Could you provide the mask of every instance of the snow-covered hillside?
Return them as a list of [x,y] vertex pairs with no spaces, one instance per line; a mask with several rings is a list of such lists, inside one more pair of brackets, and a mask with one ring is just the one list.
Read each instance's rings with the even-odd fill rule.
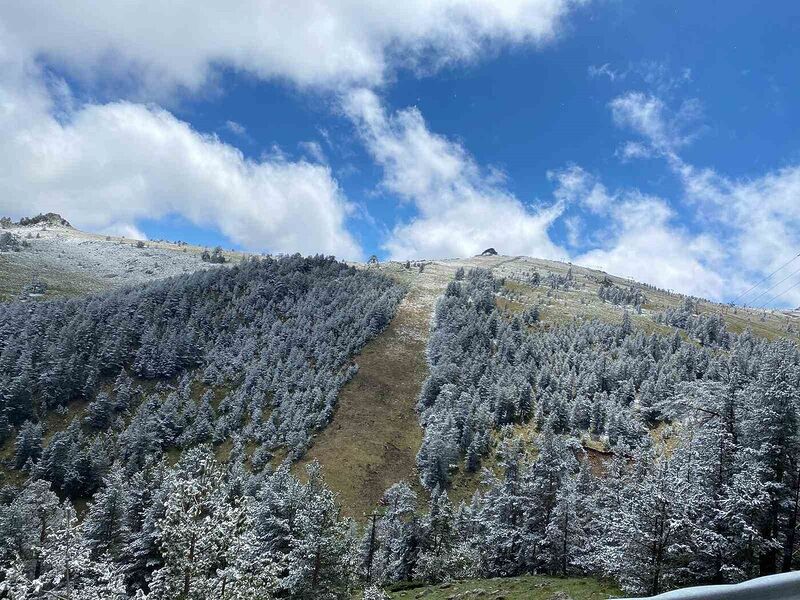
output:
[[[44,296],[74,295],[148,281],[218,266],[201,259],[204,248],[184,244],[150,241],[139,242],[135,240],[87,233],[68,226],[47,224],[21,226],[16,224],[0,231],[14,236],[19,242],[18,251],[0,252],[0,299],[18,298],[33,281],[43,282],[48,289]],[[225,252],[227,264],[239,262],[244,253]]]

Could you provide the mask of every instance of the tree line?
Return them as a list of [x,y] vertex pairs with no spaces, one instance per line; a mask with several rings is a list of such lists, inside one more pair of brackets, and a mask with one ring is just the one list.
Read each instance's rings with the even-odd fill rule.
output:
[[[591,574],[614,578],[629,592],[655,594],[666,589],[694,584],[730,582],[797,568],[797,521],[800,493],[800,353],[795,342],[758,340],[751,333],[731,334],[714,317],[696,314],[688,301],[668,321],[683,328],[668,336],[636,331],[627,312],[620,325],[577,321],[544,327],[520,314],[504,319],[492,300],[500,285],[488,271],[475,270],[451,284],[437,306],[428,351],[430,371],[417,405],[425,436],[417,458],[421,481],[434,497],[443,499],[455,472],[479,470],[484,463],[482,488],[449,519],[451,545],[439,558],[443,578],[477,574],[493,576],[543,572],[558,574]],[[519,432],[534,432],[533,444]]]
[[[289,463],[303,453],[314,431],[328,422],[340,386],[352,372],[352,354],[390,320],[403,290],[374,272],[357,271],[328,259],[291,257],[246,264],[78,300],[0,306],[4,414],[13,444],[11,463],[27,477],[25,484],[0,488],[0,590],[8,598],[108,598],[335,599],[366,587],[365,597],[382,598],[380,588],[391,583],[539,573],[612,577],[628,592],[654,594],[684,585],[730,582],[798,567],[797,521],[800,493],[800,354],[795,342],[758,339],[749,332],[702,338],[694,326],[701,316],[686,304],[687,318],[671,317],[674,334],[647,334],[635,328],[627,312],[618,326],[590,320],[545,325],[529,312],[509,316],[495,307],[500,284],[484,269],[458,274],[437,304],[427,349],[430,370],[417,402],[424,437],[417,459],[424,495],[406,481],[390,486],[366,523],[345,518],[315,463],[301,479],[292,474]],[[61,431],[48,433],[44,416],[78,398],[89,401],[82,415]],[[471,499],[454,504],[447,493],[454,477],[471,472],[482,482]],[[89,501],[80,520],[74,505]]]

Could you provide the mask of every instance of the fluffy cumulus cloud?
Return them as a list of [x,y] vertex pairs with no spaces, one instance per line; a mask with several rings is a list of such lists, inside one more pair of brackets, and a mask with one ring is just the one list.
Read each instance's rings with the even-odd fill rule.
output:
[[577,165],[571,165],[561,170],[548,172],[547,177],[556,184],[554,195],[562,203],[578,204],[593,213],[601,214],[606,212],[615,199],[613,194],[609,193],[604,185],[595,177]]
[[449,63],[474,60],[485,51],[503,44],[543,44],[555,37],[564,18],[581,0],[392,0],[358,2],[351,0],[295,0],[232,0],[223,3],[210,0],[184,0],[132,2],[124,0],[52,2],[47,0],[1,3],[0,17],[7,39],[30,55],[46,57],[71,69],[75,74],[87,77],[99,73],[142,85],[151,92],[171,92],[178,88],[195,91],[207,84],[217,66],[233,68],[263,78],[278,78],[304,86],[379,85],[399,67],[428,71]]
[[[686,211],[696,212],[701,226],[715,232],[718,240],[717,245],[724,248],[724,260],[719,261],[719,271],[726,275],[727,288],[723,295],[730,298],[746,290],[754,282],[769,274],[794,256],[800,247],[800,165],[791,165],[747,179],[730,178],[710,168],[697,167],[684,160],[678,151],[695,135],[686,127],[698,114],[697,101],[684,102],[678,110],[673,112],[659,98],[632,91],[612,101],[611,109],[617,123],[634,131],[641,139],[630,143],[642,148],[641,156],[659,156],[664,158],[683,186]],[[759,298],[757,304],[768,303],[774,298],[778,305],[800,305],[800,285],[793,287],[799,280],[790,278],[782,285],[778,285],[772,293]],[[755,290],[741,299],[746,302],[760,292]],[[791,270],[780,274],[791,275]]]
[[[279,152],[259,161],[248,160],[234,147],[198,131],[157,106],[134,103],[146,100],[173,100],[176,94],[212,94],[221,70],[228,69],[305,88],[346,91],[356,85],[381,86],[400,69],[427,73],[456,62],[469,62],[504,45],[541,45],[555,37],[565,16],[582,0],[428,0],[355,2],[348,0],[286,2],[278,0],[132,2],[125,0],[57,2],[35,0],[0,4],[0,208],[4,213],[21,214],[39,210],[61,210],[78,226],[141,237],[136,221],[177,213],[196,224],[216,228],[234,242],[247,247],[277,251],[325,252],[352,258],[362,254],[344,224],[350,208],[317,145],[302,146],[310,161],[287,161]],[[49,74],[52,68],[69,74],[84,89],[110,99],[109,103],[76,103],[66,82]],[[478,197],[471,198],[469,210],[476,220],[503,205],[507,216],[526,213],[513,198],[498,195],[488,213]],[[248,141],[247,131],[234,121],[227,121],[225,129]]]
[[577,249],[571,254],[574,262],[665,288],[710,298],[721,299],[724,293],[724,280],[719,271],[723,253],[718,243],[708,236],[690,233],[677,224],[677,216],[664,199],[645,195],[636,190],[609,191],[598,178],[577,165],[573,165],[547,174],[555,186],[554,196],[566,205],[578,209],[595,220],[594,237],[579,244],[581,217],[573,213],[564,220],[569,242]]
[[[688,70],[675,79],[658,63],[618,71],[605,64],[590,69],[591,76],[629,82],[636,73],[652,92],[627,92],[609,103],[614,122],[635,134],[616,153],[624,161],[662,157],[683,185],[682,210],[695,216],[678,224],[676,204],[629,189],[608,190],[598,178],[575,165],[549,173],[555,196],[546,202],[525,203],[510,191],[501,172],[479,165],[460,143],[431,131],[417,108],[389,111],[374,91],[404,69],[426,74],[454,63],[470,62],[508,45],[543,45],[557,36],[568,14],[584,0],[414,0],[395,2],[233,0],[224,5],[206,0],[132,3],[126,0],[54,2],[33,0],[0,4],[0,212],[18,215],[56,209],[84,228],[142,237],[136,222],[177,214],[202,227],[212,227],[243,247],[276,251],[324,252],[355,259],[363,251],[347,230],[347,218],[359,211],[346,200],[318,144],[297,140],[305,159],[290,160],[277,151],[257,160],[247,159],[236,147],[197,130],[157,105],[138,103],[212,92],[224,68],[306,89],[335,91],[373,160],[383,169],[383,190],[414,207],[415,216],[396,225],[387,235],[384,247],[393,258],[465,256],[499,245],[505,253],[570,258],[659,285],[720,299],[731,297],[787,260],[800,246],[800,166],[792,165],[742,181],[686,162],[681,152],[698,136],[701,108],[696,100],[674,103],[675,91],[692,79]],[[70,75],[86,92],[111,99],[104,103],[76,101],[64,80],[52,75],[53,69]],[[245,142],[251,142],[246,130],[232,119],[223,128]],[[552,241],[555,221],[564,229],[569,250]],[[800,304],[800,287],[781,297],[781,302]]]
[[[800,165],[789,166],[749,179],[732,179],[719,174],[712,169],[701,169],[681,161],[676,167],[686,190],[687,198],[698,206],[702,213],[722,226],[727,231],[739,264],[745,272],[757,276],[773,271],[800,250]],[[800,290],[787,296],[796,303],[800,303]]]
[[576,263],[601,268],[605,271],[680,292],[715,299],[723,299],[725,291],[725,279],[719,272],[722,250],[717,242],[709,236],[690,234],[675,223],[675,213],[663,199],[644,196],[636,192],[630,192],[613,204],[609,212],[612,222],[608,243],[574,257]]
[[503,253],[565,259],[567,253],[552,241],[548,233],[550,226],[563,212],[563,202],[558,201],[547,206],[536,207],[525,205],[503,186],[503,178],[495,171],[482,169],[459,143],[430,131],[418,109],[408,108],[389,115],[374,92],[361,88],[347,95],[344,101],[344,110],[353,121],[370,154],[384,170],[383,188],[417,207],[417,215],[413,220],[401,223],[393,229],[385,247],[393,258],[431,258],[475,255],[490,246],[502,246]]
[[231,240],[247,248],[306,253],[323,252],[349,258],[359,257],[362,251],[344,227],[349,207],[326,165],[272,159],[249,161],[235,148],[212,136],[202,134],[161,108],[121,101],[105,104],[91,104],[75,109],[52,91],[34,65],[7,55],[0,65],[0,206],[2,212],[19,215],[52,210],[61,212],[80,227],[141,237],[134,223],[178,213],[197,225],[216,228]]

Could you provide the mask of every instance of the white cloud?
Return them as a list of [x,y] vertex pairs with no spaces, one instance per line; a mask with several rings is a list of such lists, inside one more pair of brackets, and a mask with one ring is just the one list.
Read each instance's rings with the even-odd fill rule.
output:
[[548,179],[558,184],[553,194],[558,200],[567,203],[577,203],[594,213],[600,214],[606,212],[615,200],[614,195],[609,193],[601,182],[582,168],[574,164],[561,170],[547,172]]
[[614,120],[619,126],[628,127],[632,129],[649,140],[651,144],[661,151],[669,151],[675,146],[680,144],[680,139],[669,127],[663,114],[665,109],[663,102],[657,97],[638,92],[630,92],[614,99],[610,104]]
[[635,159],[649,158],[652,156],[652,152],[649,147],[641,143],[632,141],[627,141],[615,154],[620,157],[623,162],[629,161]]
[[232,133],[239,136],[244,137],[248,136],[246,128],[241,124],[235,121],[231,120],[227,120],[225,123],[225,128]]
[[354,122],[369,152],[384,171],[383,187],[416,207],[418,215],[409,222],[397,225],[384,246],[393,258],[431,258],[475,255],[491,245],[504,254],[515,255],[523,254],[552,258],[566,258],[566,252],[550,240],[548,229],[563,211],[563,203],[559,201],[551,206],[537,208],[526,206],[504,187],[504,178],[495,170],[482,170],[462,145],[429,131],[419,110],[411,108],[387,115],[377,95],[370,91],[363,89],[350,93],[344,100],[344,111]]
[[660,61],[649,61],[645,60],[637,63],[631,66],[631,70],[642,78],[643,82],[651,89],[660,96],[668,95],[675,90],[692,82],[692,73],[690,68],[683,68],[676,73],[668,63]]
[[607,77],[611,82],[615,82],[618,79],[624,79],[628,73],[615,70],[611,67],[610,63],[605,63],[599,66],[593,65],[588,66],[588,73],[591,78]]
[[147,240],[148,236],[136,227],[132,225],[124,223],[115,223],[100,229],[98,233],[131,239],[142,240]]
[[674,92],[692,82],[692,72],[690,68],[685,68],[678,70],[673,69],[669,63],[664,61],[643,60],[628,63],[624,68],[607,63],[599,65],[589,65],[588,70],[588,76],[592,79],[606,78],[612,83],[626,81],[630,84],[635,81],[660,97],[670,96]]
[[170,93],[180,88],[195,92],[210,82],[217,66],[229,67],[265,79],[285,79],[301,86],[346,87],[353,85],[380,85],[398,66],[426,72],[454,62],[472,61],[499,45],[542,44],[555,38],[566,15],[583,0],[420,0],[327,1],[307,0],[232,0],[222,3],[210,0],[133,1],[123,0],[53,2],[46,0],[0,3],[0,26],[6,39],[29,56],[42,56],[86,78],[111,75],[135,88],[142,86],[154,93]]
[[564,219],[568,242],[571,247],[577,247],[581,245],[581,238],[583,230],[583,223],[581,219],[577,214]]
[[[688,199],[695,204],[706,218],[714,220],[731,233],[729,237],[743,271],[756,275],[763,275],[776,269],[800,250],[800,165],[785,167],[751,179],[733,179],[717,174],[713,169],[700,169],[681,161],[675,167],[681,178]],[[800,304],[800,290],[796,290],[786,296],[795,304]]]
[[[61,210],[79,226],[143,236],[135,227],[136,220],[177,213],[198,225],[215,227],[233,241],[254,248],[303,252],[322,251],[353,258],[362,252],[343,224],[352,209],[342,195],[317,143],[300,144],[309,160],[289,161],[278,148],[256,160],[248,160],[234,147],[202,133],[158,107],[128,102],[78,104],[65,81],[46,69],[67,73],[81,82],[90,94],[124,100],[171,100],[182,94],[213,94],[223,68],[243,72],[260,79],[285,81],[302,88],[347,90],[357,85],[377,86],[391,80],[399,68],[425,74],[453,63],[467,63],[509,45],[543,45],[556,37],[566,16],[584,0],[426,0],[357,2],[349,0],[283,2],[279,0],[235,0],[222,4],[208,0],[69,2],[32,1],[0,5],[0,210],[20,214],[38,210]],[[231,119],[224,129],[249,140],[245,127]],[[511,211],[522,210],[514,199],[497,199]]]
[[[358,90],[345,98],[345,112],[354,122],[369,152],[384,171],[383,188],[415,206],[419,216],[394,228],[385,245],[393,258],[463,256],[475,254],[491,245],[506,255],[522,254],[567,260],[594,266],[666,288],[717,299],[724,295],[724,280],[717,270],[723,261],[724,251],[711,237],[689,233],[676,224],[675,215],[665,201],[633,191],[610,192],[599,179],[576,164],[546,175],[555,184],[553,205],[536,208],[524,205],[506,189],[504,178],[492,177],[489,169],[482,169],[461,145],[429,130],[420,112],[413,107],[388,115],[379,98],[372,91]],[[562,216],[571,248],[599,246],[576,256],[554,243],[548,231]],[[586,224],[580,213],[601,218],[602,226],[595,229],[589,239],[584,234]]]
[[301,141],[298,145],[303,152],[315,162],[321,164],[327,164],[327,159],[321,145],[315,141]]
[[574,258],[575,263],[599,267],[608,272],[684,293],[721,300],[725,292],[724,279],[718,272],[722,250],[714,240],[706,236],[689,234],[673,223],[675,215],[666,202],[658,198],[643,196],[638,193],[630,193],[611,208],[612,226],[608,233],[610,238],[606,246],[588,251]]
[[[702,227],[714,231],[720,245],[724,245],[728,259],[720,268],[727,281],[723,296],[733,298],[800,251],[800,165],[791,165],[747,179],[729,178],[710,168],[699,168],[686,162],[679,154],[679,149],[693,140],[693,134],[681,133],[687,123],[698,120],[699,109],[696,101],[684,102],[677,112],[670,112],[665,103],[657,97],[631,92],[616,99],[610,104],[616,123],[632,129],[642,137],[642,141],[628,142],[664,158],[682,183],[686,202],[690,210],[695,211]],[[785,291],[777,305],[800,305],[800,288],[788,289],[798,278],[776,288],[775,293]],[[760,288],[742,298],[744,302],[759,293]],[[771,293],[758,301],[762,302],[772,298]]]
[[640,92],[629,92],[611,101],[610,106],[615,123],[620,126],[632,129],[648,141],[649,146],[635,142],[628,142],[619,153],[626,159],[649,156],[653,154],[663,155],[669,159],[674,159],[678,150],[694,141],[701,131],[696,125],[702,114],[702,109],[698,100],[692,99],[684,101],[676,112],[670,112],[661,98]]
[[251,249],[308,253],[323,252],[349,258],[361,256],[361,249],[346,230],[344,221],[350,208],[327,167],[302,161],[294,162],[277,159],[250,160],[214,136],[204,135],[160,108],[125,102],[86,105],[54,118],[54,100],[36,67],[0,47],[0,212],[20,215],[52,210],[63,213],[74,225],[92,230],[111,231],[133,237],[143,237],[134,224],[140,219],[179,214],[199,226],[214,228],[233,241]]
[[722,298],[722,279],[718,273],[722,257],[721,250],[714,241],[704,235],[694,235],[681,229],[675,222],[675,215],[665,200],[641,194],[638,190],[608,191],[599,179],[577,165],[571,165],[566,168],[548,173],[548,178],[556,184],[554,195],[559,201],[576,210],[583,210],[599,218],[589,237],[584,234],[585,226],[580,216],[574,212],[564,219],[568,241],[572,248],[593,248],[572,257],[574,262],[665,288],[716,299]]

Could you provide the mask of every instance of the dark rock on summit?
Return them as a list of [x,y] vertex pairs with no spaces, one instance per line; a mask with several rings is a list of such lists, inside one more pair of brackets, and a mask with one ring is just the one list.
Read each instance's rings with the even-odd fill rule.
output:
[[71,224],[57,213],[50,212],[45,214],[40,214],[33,217],[24,217],[20,219],[19,224],[21,226],[32,226],[41,224],[45,225],[56,226],[71,227]]

